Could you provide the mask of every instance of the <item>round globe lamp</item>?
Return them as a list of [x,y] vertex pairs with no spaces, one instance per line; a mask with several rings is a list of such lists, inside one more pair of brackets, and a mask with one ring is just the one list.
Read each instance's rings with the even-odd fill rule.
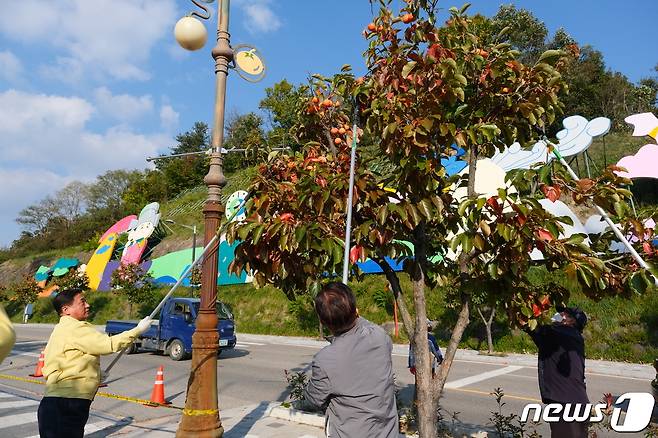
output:
[[176,40],[180,46],[187,50],[193,51],[201,49],[205,44],[207,40],[207,30],[201,21],[191,16],[187,16],[180,19],[175,25],[174,34]]

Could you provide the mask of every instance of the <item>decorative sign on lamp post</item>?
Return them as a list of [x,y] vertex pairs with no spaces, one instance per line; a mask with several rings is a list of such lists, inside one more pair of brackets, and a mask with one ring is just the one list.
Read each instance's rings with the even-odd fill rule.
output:
[[[201,302],[194,335],[190,376],[188,382],[186,403],[176,437],[213,438],[223,436],[223,430],[219,415],[217,389],[217,358],[219,338],[217,328],[218,320],[216,311],[218,260],[218,239],[210,249],[203,260],[201,286]],[[227,183],[222,170],[222,150],[224,131],[226,85],[229,68],[235,68],[243,78],[252,81],[259,81],[264,76],[265,66],[256,49],[249,47],[249,55],[239,55],[240,63],[235,64],[236,54],[230,44],[230,36],[228,32],[230,0],[218,0],[217,40],[215,46],[212,50],[212,56],[215,62],[216,88],[213,117],[209,171],[203,180],[209,189],[204,208],[204,229],[205,244],[211,242],[219,226],[224,209],[220,199],[222,187]],[[204,25],[199,19],[208,20],[211,15],[206,5],[215,0],[190,0],[204,12],[195,11],[178,21],[174,30],[176,39],[183,48],[190,50],[200,50],[207,40],[207,33]]]

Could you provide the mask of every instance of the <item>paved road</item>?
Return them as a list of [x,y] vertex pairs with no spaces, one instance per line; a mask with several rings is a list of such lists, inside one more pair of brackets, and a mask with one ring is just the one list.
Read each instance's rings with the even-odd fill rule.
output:
[[[324,343],[300,339],[246,335],[238,335],[238,344],[235,350],[223,353],[218,364],[220,409],[233,409],[268,401],[282,401],[287,397],[284,369],[295,371],[307,369],[314,354]],[[475,356],[455,361],[441,405],[446,417],[456,413],[462,423],[474,425],[490,425],[489,418],[497,406],[490,392],[499,386],[506,394],[504,412],[520,414],[525,404],[539,401],[535,366],[532,360],[500,361]],[[165,397],[176,406],[183,406],[190,361],[174,362],[167,357],[150,353],[139,353],[122,358],[113,370],[105,392],[148,399],[151,393],[156,370],[161,365],[165,365]],[[43,390],[43,386],[0,378],[0,436],[25,437],[36,435],[36,407]],[[173,418],[179,413],[172,409],[147,407],[113,399],[97,397],[92,406],[93,415],[89,423],[90,436],[106,436],[110,431],[120,429],[123,424],[147,421],[169,416]],[[33,371],[39,353],[43,348],[53,327],[27,324],[17,326],[17,343],[12,354],[0,368],[0,373],[26,377]],[[592,401],[599,400],[605,391],[617,395],[630,391],[648,392],[650,377],[645,368],[640,367],[639,373],[613,377],[595,372],[587,373],[588,393]],[[408,400],[412,393],[413,379],[406,368],[405,348],[401,346],[395,348],[393,358],[397,382],[403,399]],[[541,424],[537,429],[544,437],[549,435],[547,426]],[[108,356],[102,360],[104,367],[112,358]],[[616,436],[603,432],[600,436]]]

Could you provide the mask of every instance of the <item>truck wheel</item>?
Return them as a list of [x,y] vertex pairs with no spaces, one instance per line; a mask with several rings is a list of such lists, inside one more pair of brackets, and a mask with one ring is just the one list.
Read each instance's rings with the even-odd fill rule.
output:
[[169,346],[169,355],[171,359],[175,361],[179,361],[185,359],[186,355],[183,343],[179,339],[174,339]]
[[134,354],[138,352],[139,348],[139,346],[135,343],[133,342],[126,353],[129,354]]

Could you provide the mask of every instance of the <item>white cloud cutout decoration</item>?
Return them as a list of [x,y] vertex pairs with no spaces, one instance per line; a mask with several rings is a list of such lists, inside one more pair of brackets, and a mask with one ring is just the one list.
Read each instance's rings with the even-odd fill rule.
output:
[[642,113],[636,114],[629,116],[624,119],[626,123],[632,124],[634,127],[633,136],[646,136],[650,134],[655,131],[654,138],[658,133],[657,128],[658,130],[658,119],[653,113],[647,112],[649,113]]
[[640,148],[635,155],[623,157],[617,164],[617,166],[625,168],[627,171],[615,171],[620,176],[628,178],[651,178],[658,179],[658,144],[647,144]]
[[[610,119],[603,117],[596,118],[589,121],[578,114],[564,119],[562,124],[565,128],[557,133],[558,143],[557,148],[561,155],[565,157],[575,155],[584,151],[591,145],[593,138],[607,134],[611,125]],[[520,143],[515,143],[501,152],[497,152],[491,159],[506,171],[523,168],[528,168],[537,163],[543,163],[551,160],[552,156],[548,155],[545,141],[538,141],[530,150],[522,149]]]

